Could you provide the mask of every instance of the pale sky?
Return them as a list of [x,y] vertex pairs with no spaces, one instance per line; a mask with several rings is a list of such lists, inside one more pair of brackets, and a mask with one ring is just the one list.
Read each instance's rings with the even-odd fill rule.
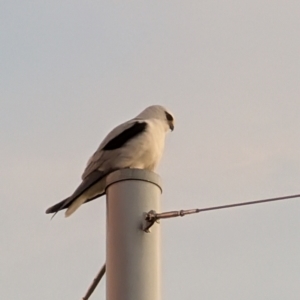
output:
[[[44,300],[81,298],[105,259],[105,200],[101,199],[85,205],[67,220],[61,212],[52,221],[44,212],[46,208],[71,194],[78,184],[87,160],[108,132],[116,125],[133,117],[150,104],[164,104],[176,117],[175,130],[167,137],[165,153],[158,172],[163,180],[162,206],[164,211],[204,207],[300,193],[300,34],[300,1],[211,1],[128,1],[17,1],[1,1],[0,34],[1,56],[1,93],[0,122],[1,144],[0,219],[1,254],[0,259],[0,299]],[[161,221],[163,244],[163,299],[250,300],[298,300],[300,296],[300,199],[213,212]],[[101,282],[91,299],[105,299],[105,282]]]

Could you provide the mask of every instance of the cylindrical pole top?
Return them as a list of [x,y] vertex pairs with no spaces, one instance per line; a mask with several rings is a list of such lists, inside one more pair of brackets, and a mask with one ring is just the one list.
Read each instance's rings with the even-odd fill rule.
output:
[[121,169],[113,172],[109,174],[106,178],[106,189],[113,184],[121,181],[132,180],[139,180],[148,182],[157,185],[161,191],[162,193],[162,182],[161,177],[157,174],[151,171],[143,169],[132,169],[129,168],[125,169]]

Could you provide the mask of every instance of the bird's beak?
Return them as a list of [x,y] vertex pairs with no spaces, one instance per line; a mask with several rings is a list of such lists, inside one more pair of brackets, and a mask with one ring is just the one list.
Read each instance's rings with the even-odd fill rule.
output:
[[169,127],[172,132],[174,129],[174,124],[171,120],[169,123]]

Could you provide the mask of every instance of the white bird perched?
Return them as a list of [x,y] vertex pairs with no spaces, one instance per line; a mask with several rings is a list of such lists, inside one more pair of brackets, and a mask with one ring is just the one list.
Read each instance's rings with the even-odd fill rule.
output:
[[65,215],[69,216],[78,209],[81,204],[92,200],[105,194],[105,182],[104,178],[113,171],[125,168],[131,168],[146,169],[151,171],[155,170],[161,158],[163,152],[166,132],[174,129],[174,117],[167,109],[159,105],[154,105],[147,108],[136,117],[116,127],[109,133],[89,160],[82,176],[82,182],[71,196],[54,205],[46,210],[46,213],[56,213],[60,210],[68,208]]

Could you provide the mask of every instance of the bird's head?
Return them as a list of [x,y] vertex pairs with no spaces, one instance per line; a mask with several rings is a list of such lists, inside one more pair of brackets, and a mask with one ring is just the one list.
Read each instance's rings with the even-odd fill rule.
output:
[[160,105],[153,105],[148,107],[140,113],[137,117],[138,118],[142,118],[147,119],[149,118],[158,119],[166,123],[166,130],[170,130],[173,131],[174,129],[174,118],[173,114],[164,107]]

